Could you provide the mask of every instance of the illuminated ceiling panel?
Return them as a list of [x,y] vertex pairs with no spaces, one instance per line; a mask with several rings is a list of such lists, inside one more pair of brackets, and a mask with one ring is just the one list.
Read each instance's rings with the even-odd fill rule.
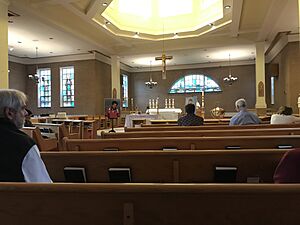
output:
[[113,0],[102,14],[103,17],[121,31],[134,32],[151,35],[160,35],[195,31],[207,25],[223,18],[223,0]]

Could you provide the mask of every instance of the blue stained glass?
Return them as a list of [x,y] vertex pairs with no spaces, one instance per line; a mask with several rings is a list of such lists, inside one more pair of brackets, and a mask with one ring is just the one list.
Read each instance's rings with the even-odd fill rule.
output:
[[188,75],[182,78],[181,78],[174,83],[169,91],[169,93],[197,93],[202,92],[203,89],[206,92],[220,92],[221,90],[220,86],[212,79],[210,77],[203,75]]

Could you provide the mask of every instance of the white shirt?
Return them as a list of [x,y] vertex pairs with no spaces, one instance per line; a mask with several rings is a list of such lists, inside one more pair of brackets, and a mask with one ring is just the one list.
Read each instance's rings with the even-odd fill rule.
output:
[[38,148],[35,144],[28,152],[24,158],[22,164],[22,171],[26,182],[37,182],[52,183],[52,181],[42,160],[40,156],[40,153]]
[[287,124],[298,123],[296,122],[300,123],[300,118],[298,118],[292,115],[275,114],[274,113],[271,117],[271,119],[270,123],[273,124]]

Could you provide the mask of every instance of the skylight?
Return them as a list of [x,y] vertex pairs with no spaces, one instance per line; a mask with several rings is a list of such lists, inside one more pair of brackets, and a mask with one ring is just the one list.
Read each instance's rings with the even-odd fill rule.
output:
[[103,17],[117,28],[123,31],[138,32],[142,34],[159,35],[193,31],[197,30],[211,23],[223,18],[223,0],[113,0],[102,14]]

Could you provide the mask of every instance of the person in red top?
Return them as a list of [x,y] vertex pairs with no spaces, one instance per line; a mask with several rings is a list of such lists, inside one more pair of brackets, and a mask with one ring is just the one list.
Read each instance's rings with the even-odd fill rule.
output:
[[110,119],[115,119],[119,117],[120,115],[118,107],[118,102],[116,101],[112,101],[111,107],[109,107],[106,113],[106,116]]

